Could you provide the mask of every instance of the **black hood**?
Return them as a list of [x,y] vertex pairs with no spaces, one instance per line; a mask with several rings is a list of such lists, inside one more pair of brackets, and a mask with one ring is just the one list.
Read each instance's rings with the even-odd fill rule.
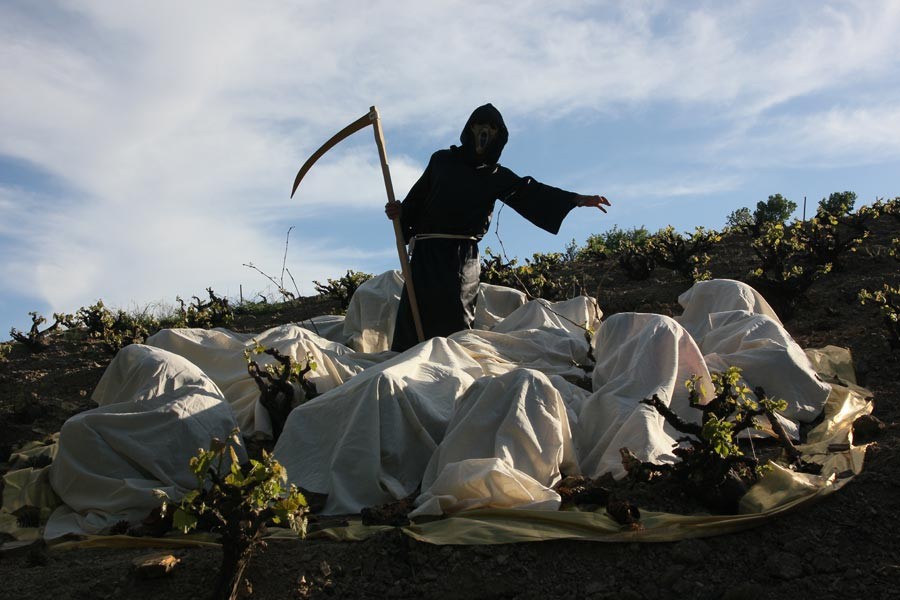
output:
[[[501,114],[492,104],[488,103],[475,109],[466,123],[460,135],[461,148],[469,159],[474,162],[490,164],[496,164],[508,139],[508,132]],[[485,123],[497,127],[498,133],[483,156],[479,157],[475,155],[475,143],[469,127],[475,123]]]

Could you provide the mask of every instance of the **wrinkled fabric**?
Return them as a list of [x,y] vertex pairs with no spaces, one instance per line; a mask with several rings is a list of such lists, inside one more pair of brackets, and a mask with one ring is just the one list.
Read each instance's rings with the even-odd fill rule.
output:
[[[381,361],[383,357],[355,353],[344,345],[324,339],[305,328],[290,324],[270,329],[258,334],[235,333],[224,329],[164,329],[147,339],[146,344],[172,352],[188,359],[218,386],[234,413],[245,436],[272,436],[272,427],[268,412],[259,401],[259,388],[247,370],[247,360],[244,353],[258,344],[268,349],[273,348],[302,365],[311,359],[317,367],[307,378],[321,394],[341,384],[371,365]],[[274,363],[276,359],[264,354],[251,356],[261,366]]]
[[528,302],[527,296],[522,292],[508,287],[481,283],[478,289],[475,310],[475,319],[472,328],[484,330],[489,330],[516,310]]
[[[404,279],[399,271],[389,271],[364,282],[354,293],[348,308],[346,318],[329,316],[328,319],[339,319],[343,327],[339,339],[324,333],[319,334],[331,340],[341,342],[360,352],[380,352],[391,349],[391,335],[394,330]],[[473,328],[487,331],[528,302],[524,293],[508,287],[480,283],[477,288]],[[304,321],[301,325],[312,330]],[[326,317],[316,317],[314,321]]]
[[343,324],[343,337],[347,340],[346,344],[358,352],[379,352],[390,349],[391,335],[395,326],[398,305],[404,281],[399,271],[391,270],[363,282],[358,288],[351,298]]
[[521,510],[558,510],[561,500],[560,495],[543,483],[531,477],[525,472],[509,465],[506,461],[496,458],[475,458],[448,464],[441,469],[437,478],[417,500],[417,507],[409,513],[409,518],[414,519],[425,516],[435,516],[482,508],[509,508]]
[[832,387],[820,379],[806,354],[792,338],[768,303],[755,289],[744,283],[731,280],[713,280],[696,283],[678,298],[685,311],[677,320],[694,336],[710,370],[721,372],[733,366],[742,369],[742,380],[752,389],[761,388],[769,398],[787,401],[787,408],[777,416],[788,434],[796,438],[799,433],[799,423],[810,421],[820,414]]
[[[642,400],[656,394],[683,419],[696,422],[701,412],[689,405],[685,381],[695,375],[707,398],[712,391],[709,372],[740,365],[748,384],[788,401],[791,424],[816,415],[830,386],[818,380],[807,358],[773,317],[746,309],[761,305],[752,290],[727,282],[707,287],[717,294],[686,294],[685,312],[703,326],[702,343],[697,344],[686,328],[668,316],[624,312],[602,320],[595,301],[583,297],[557,303],[524,300],[511,290],[481,285],[478,292],[495,323],[490,328],[467,330],[419,344],[404,353],[361,353],[296,326],[281,326],[253,335],[217,330],[170,330],[149,340],[159,346],[129,346],[111,363],[93,396],[101,407],[73,418],[64,426],[59,449],[58,486],[72,501],[55,518],[53,531],[98,531],[113,518],[131,518],[146,510],[149,491],[156,487],[178,493],[189,457],[240,422],[244,435],[261,434],[259,394],[247,372],[243,351],[258,342],[298,358],[312,355],[320,368],[306,376],[324,393],[292,411],[274,451],[294,484],[328,496],[325,513],[341,514],[407,497],[421,485],[420,515],[492,506],[553,509],[559,502],[552,488],[560,475],[579,471],[588,476],[623,475],[619,450],[627,447],[642,460],[672,461],[677,434]],[[387,273],[354,299],[353,331],[371,331],[369,338],[385,345],[389,323],[378,323],[384,305],[396,302],[397,278]],[[593,365],[584,328],[594,330]]]
[[448,513],[476,507],[504,507],[557,509],[561,498],[550,488],[561,480],[563,474],[578,474],[578,467],[569,427],[565,402],[548,378],[539,372],[526,369],[516,369],[502,376],[481,378],[471,386],[459,400],[445,436],[431,457],[422,479],[422,494],[417,498],[415,515]]
[[809,422],[819,415],[830,393],[831,386],[820,379],[803,351],[780,324],[766,315],[755,315],[742,310],[710,314],[712,329],[704,338],[701,350],[708,365],[718,372],[731,367],[741,368],[743,379],[751,385],[751,390],[760,387],[768,397],[787,401],[787,408],[780,414],[794,422]]
[[296,323],[298,326],[303,327],[330,341],[351,347],[351,340],[344,334],[346,317],[342,315],[321,315]]
[[717,313],[738,310],[743,310],[750,313],[768,316],[778,324],[782,325],[776,313],[762,295],[746,283],[728,279],[716,279],[697,282],[677,298],[683,309],[683,314],[675,318],[692,336],[702,346],[704,336],[715,327],[710,321],[710,315]]
[[[582,296],[570,300],[553,303],[542,300],[534,300],[523,305],[508,315],[490,331],[472,329],[453,334],[450,338],[462,345],[482,366],[487,374],[500,375],[517,368],[528,368],[538,370],[548,376],[560,376],[574,382],[586,379],[592,367],[592,361],[589,356],[590,348],[584,328],[594,329],[598,326],[601,313],[593,299]],[[486,290],[488,298],[493,295],[493,290]]]
[[[70,533],[99,533],[121,520],[136,524],[161,502],[153,491],[160,488],[176,501],[196,485],[196,478],[189,468],[189,460],[201,448],[208,448],[213,437],[225,440],[238,425],[220,390],[202,371],[185,359],[163,350],[139,345],[130,345],[119,351],[102,378],[93,397],[100,407],[76,415],[66,421],[60,432],[57,456],[50,468],[50,482],[55,492],[65,504],[52,513],[45,530],[45,538],[52,539]],[[240,458],[247,459],[242,447],[238,448]]]
[[455,401],[484,371],[457,343],[436,337],[382,364],[366,370],[343,385],[296,408],[289,416],[274,450],[274,455],[286,468],[290,481],[310,491],[328,494],[325,510],[326,514],[357,513],[364,507],[385,503],[407,496],[417,488],[428,460],[442,438],[452,415]]
[[697,387],[709,395],[713,389],[710,376],[700,350],[687,331],[672,319],[661,315],[638,313],[617,313],[603,322],[595,339],[595,355],[598,360],[593,372],[593,393],[580,410],[575,436],[582,470],[588,477],[597,477],[610,472],[617,478],[625,477],[620,454],[621,448],[628,448],[642,461],[673,463],[677,458],[671,453],[679,434],[651,407],[640,403],[656,394],[670,409],[687,421],[699,423],[700,412],[690,406],[688,391],[684,384],[690,377],[697,377]]
[[571,299],[557,302],[551,302],[541,299],[531,301],[507,316],[504,320],[493,327],[491,331],[506,333],[534,329],[538,329],[556,332],[560,331],[584,338],[586,330],[595,331],[599,327],[602,314],[595,300],[584,296],[579,296]]

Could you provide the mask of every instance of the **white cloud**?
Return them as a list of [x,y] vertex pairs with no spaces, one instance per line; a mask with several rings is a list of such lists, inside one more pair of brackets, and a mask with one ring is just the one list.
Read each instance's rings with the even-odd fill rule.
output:
[[[356,147],[350,150],[334,148],[330,151],[338,158],[326,156],[320,159],[302,180],[293,199],[306,215],[346,208],[381,208],[387,200],[386,188],[375,144],[371,142],[368,147]],[[423,171],[425,165],[416,163],[405,157],[400,157],[393,159],[389,158],[389,168],[395,195],[401,199]]]
[[739,187],[742,179],[736,175],[713,177],[704,174],[694,173],[675,177],[670,177],[653,180],[644,180],[634,183],[612,184],[607,187],[609,196],[624,199],[648,199],[694,197],[735,190]]
[[900,104],[857,107],[839,107],[798,115],[774,117],[752,129],[740,131],[716,144],[711,151],[720,156],[728,156],[728,162],[744,168],[779,167],[809,167],[828,168],[889,163],[900,159]]

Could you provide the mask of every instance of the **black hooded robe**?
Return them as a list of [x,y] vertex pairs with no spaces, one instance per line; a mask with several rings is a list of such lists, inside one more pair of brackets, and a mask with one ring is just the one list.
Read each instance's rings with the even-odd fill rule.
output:
[[[409,265],[425,338],[444,337],[462,329],[471,329],[480,274],[480,263],[477,244],[488,231],[496,199],[500,199],[532,223],[553,234],[557,233],[564,218],[575,205],[576,194],[545,185],[529,177],[521,177],[496,163],[509,136],[499,111],[489,103],[472,112],[460,136],[462,146],[434,152],[426,169],[402,203],[401,226],[407,244],[415,236],[441,234],[465,237],[416,239]],[[419,343],[405,286],[401,296],[391,350],[401,352]],[[470,126],[474,123],[486,123],[496,126],[499,131],[483,156],[476,156]]]

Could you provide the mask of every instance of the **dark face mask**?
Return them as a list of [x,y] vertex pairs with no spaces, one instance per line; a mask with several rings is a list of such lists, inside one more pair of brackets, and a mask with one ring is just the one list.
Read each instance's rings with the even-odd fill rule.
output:
[[494,125],[482,123],[475,123],[470,126],[470,130],[472,134],[475,146],[475,153],[480,156],[484,154],[495,138],[498,132],[498,128]]

